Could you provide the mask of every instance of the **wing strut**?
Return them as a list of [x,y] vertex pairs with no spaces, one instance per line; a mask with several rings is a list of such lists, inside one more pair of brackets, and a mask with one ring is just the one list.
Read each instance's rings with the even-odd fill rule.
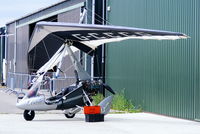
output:
[[65,45],[67,51],[71,60],[73,65],[74,65],[76,71],[77,71],[79,79],[82,80],[90,80],[91,79],[90,75],[86,72],[80,63],[75,56],[73,52],[70,47],[71,46],[73,45],[73,42],[67,41]]

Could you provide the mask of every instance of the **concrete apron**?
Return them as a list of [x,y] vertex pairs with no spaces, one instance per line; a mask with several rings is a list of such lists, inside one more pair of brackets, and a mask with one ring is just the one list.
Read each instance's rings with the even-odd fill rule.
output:
[[77,133],[86,134],[144,134],[199,134],[200,130],[200,123],[198,122],[190,121],[186,120],[167,117],[159,115],[152,114],[146,113],[121,114],[109,114],[105,117],[105,121],[103,122],[89,123],[85,122],[85,118],[84,114],[78,114],[72,119],[66,119],[63,114],[42,114],[36,113],[34,120],[29,122],[24,120],[22,114],[0,114],[0,134],[9,134],[13,133],[17,134],[26,133],[33,134],[37,133],[38,134],[42,134],[46,133],[51,134],[59,133],[60,134],[64,133],[71,134]]

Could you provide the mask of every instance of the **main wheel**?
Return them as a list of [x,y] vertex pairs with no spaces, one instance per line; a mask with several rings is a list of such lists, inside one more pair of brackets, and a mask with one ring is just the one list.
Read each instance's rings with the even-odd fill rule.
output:
[[31,110],[25,110],[23,114],[25,120],[28,121],[32,121],[33,120],[35,116],[35,112]]
[[66,116],[64,117],[69,118],[74,118],[75,114],[69,113],[68,113],[64,115]]

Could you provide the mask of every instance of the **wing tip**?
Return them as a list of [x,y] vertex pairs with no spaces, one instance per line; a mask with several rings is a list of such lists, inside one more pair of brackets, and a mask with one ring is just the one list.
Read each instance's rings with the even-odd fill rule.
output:
[[180,37],[182,39],[184,39],[191,38],[191,37],[183,33],[182,34]]

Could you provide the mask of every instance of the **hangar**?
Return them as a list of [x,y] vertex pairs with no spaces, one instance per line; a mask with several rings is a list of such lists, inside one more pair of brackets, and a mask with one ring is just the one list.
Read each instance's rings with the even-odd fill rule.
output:
[[106,49],[106,68],[105,66],[106,74],[106,81],[114,89],[124,89],[127,97],[131,99],[136,106],[141,105],[144,111],[152,112],[166,115],[195,120],[200,120],[200,90],[199,81],[200,75],[199,71],[200,67],[200,51],[199,47],[200,43],[199,36],[200,38],[200,23],[199,25],[200,17],[199,12],[200,0],[194,0],[190,1],[184,0],[167,0],[163,1],[157,0],[137,0],[117,1],[111,0],[107,3],[110,7],[110,10],[107,15],[110,23],[114,25],[123,25],[154,29],[162,29],[182,32],[191,37],[191,39],[175,41],[149,41],[133,40],[121,42],[119,46],[113,45],[108,45]]
[[[95,21],[94,16],[92,9],[95,9],[95,13],[100,12],[97,17],[101,18],[102,14],[102,7],[103,1],[99,2],[98,0],[97,2],[99,6],[92,7],[92,2],[94,3],[96,1],[88,0],[64,0],[45,8],[29,14],[25,16],[15,20],[7,23],[6,26],[7,34],[14,35],[7,37],[6,45],[6,49],[7,55],[6,53],[7,68],[6,72],[7,76],[7,80],[6,83],[8,87],[13,88],[27,88],[27,80],[30,81],[32,76],[44,63],[48,61],[48,60],[55,52],[57,46],[55,45],[50,47],[45,44],[43,44],[29,53],[28,54],[29,41],[33,32],[36,23],[40,21],[62,22],[75,23],[79,23],[81,16],[86,8],[87,10],[87,17],[86,14],[82,23],[94,23],[101,24],[103,19]],[[101,57],[96,57],[95,56],[93,61],[90,56],[82,56],[86,54],[80,52],[76,54],[78,57],[82,57],[82,63],[84,63],[85,69],[94,76],[97,76],[97,68],[95,64],[90,65],[91,60],[96,64],[97,59],[101,60]],[[68,65],[69,59],[66,58],[65,62],[63,66],[62,70],[67,70],[65,73],[70,77],[74,76],[73,72],[73,68],[69,68],[70,65]],[[102,66],[98,64],[98,76],[103,75],[100,71],[101,71]],[[97,53],[102,53],[101,48],[97,49]],[[69,82],[71,83],[73,82],[73,78],[69,78]],[[62,84],[66,83],[63,80]]]
[[[48,54],[44,53],[37,59],[33,54],[27,54],[29,42],[32,33],[36,22],[41,21],[72,22],[78,23],[80,19],[80,14],[85,6],[89,11],[84,23],[92,23],[112,25],[119,25],[173,31],[182,32],[192,37],[186,40],[172,41],[144,41],[138,40],[124,41],[119,43],[125,45],[110,45],[105,48],[100,48],[96,51],[102,55],[92,62],[91,57],[85,56],[83,63],[86,70],[94,76],[104,77],[106,82],[117,91],[124,90],[126,96],[137,106],[141,106],[144,111],[151,112],[188,119],[196,120],[200,120],[200,77],[199,70],[200,66],[199,58],[200,54],[199,39],[199,8],[200,4],[199,0],[187,1],[189,0],[167,0],[163,1],[157,0],[140,0],[136,1],[128,0],[124,1],[104,0],[69,0],[60,2],[38,11],[30,14],[6,24],[7,34],[14,34],[14,36],[8,36],[6,44],[7,76],[7,86],[15,88],[21,86],[29,75],[39,68],[37,65],[42,64],[40,58],[44,58],[45,61],[48,57]],[[80,58],[84,54],[81,52],[77,54]],[[70,70],[68,75],[73,76]],[[44,44],[43,49],[47,49]],[[95,63],[92,68],[91,63]],[[103,18],[109,21],[102,20]],[[23,87],[28,86],[23,84]]]

